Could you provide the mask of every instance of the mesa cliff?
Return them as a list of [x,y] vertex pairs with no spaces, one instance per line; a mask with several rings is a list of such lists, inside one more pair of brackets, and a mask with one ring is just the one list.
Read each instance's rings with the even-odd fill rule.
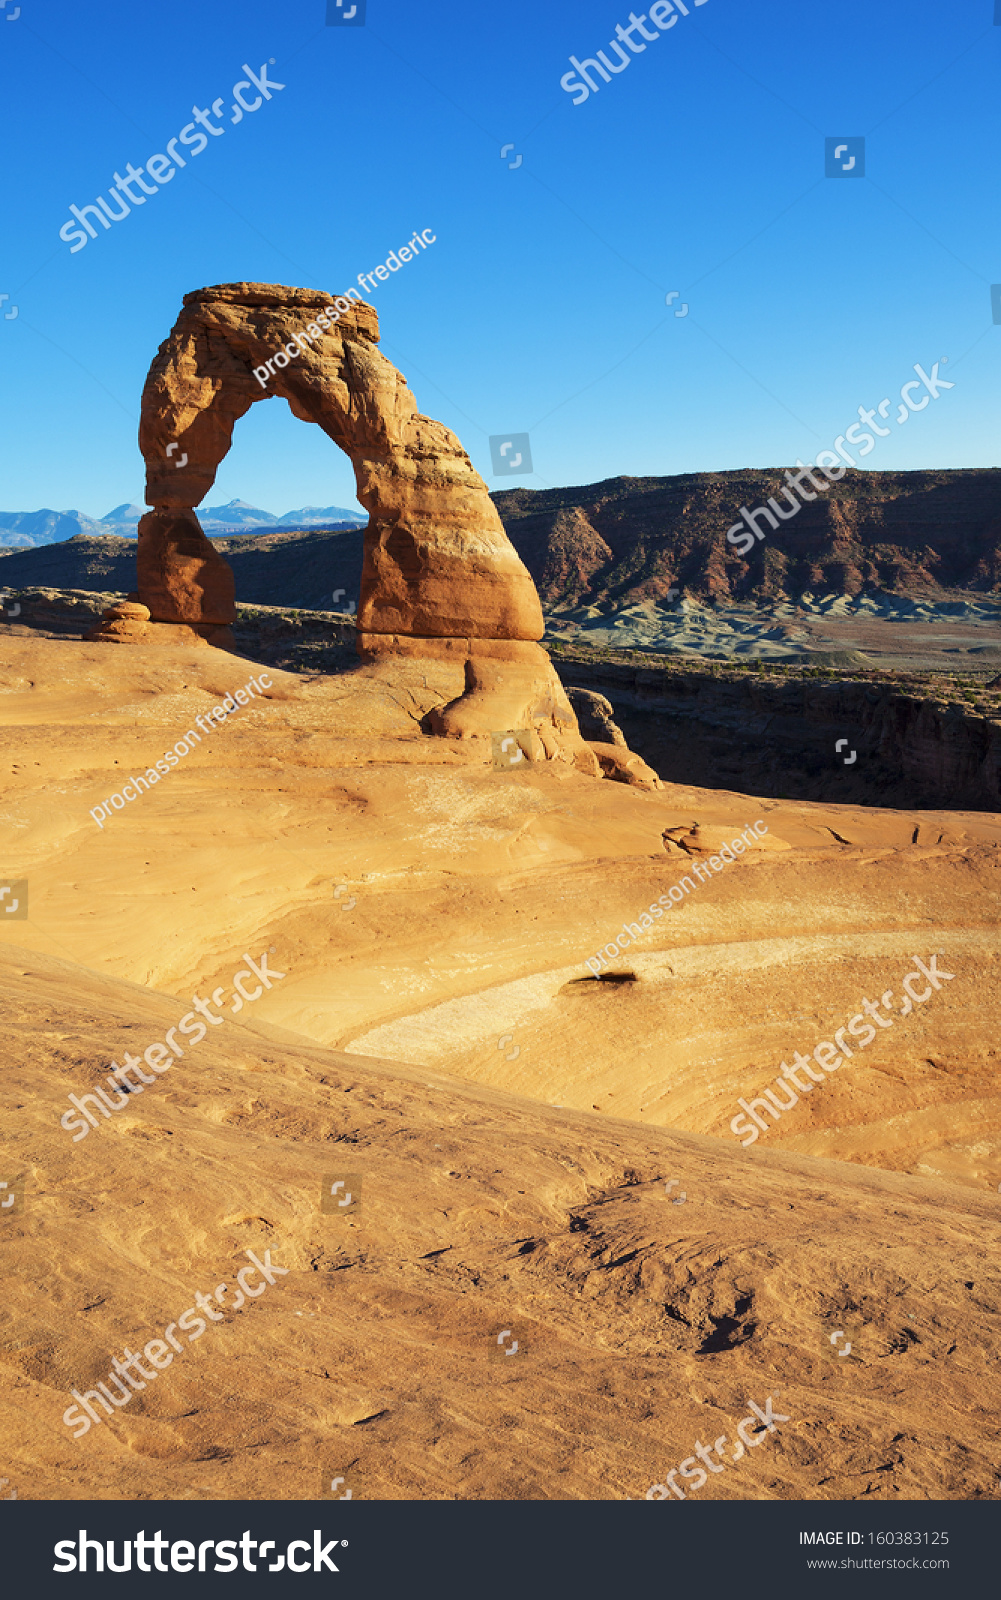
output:
[[725,542],[725,530],[739,520],[742,505],[754,508],[782,490],[783,471],[754,469],[645,478],[620,477],[588,486],[537,491],[517,488],[493,496],[508,534],[533,577],[545,608],[614,603],[619,606],[662,600],[673,586],[698,599],[716,602],[794,598],[807,591],[854,595],[866,589],[933,596],[948,589],[996,592],[1001,583],[1001,468],[898,472],[850,469],[830,492],[773,531],[744,558]]

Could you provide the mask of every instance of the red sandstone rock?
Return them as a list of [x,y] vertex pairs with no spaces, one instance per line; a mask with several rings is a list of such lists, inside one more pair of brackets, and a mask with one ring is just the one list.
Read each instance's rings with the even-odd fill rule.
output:
[[387,656],[397,656],[465,661],[472,654],[498,660],[519,661],[537,664],[540,647],[533,642],[507,639],[489,639],[467,636],[439,636],[371,633],[359,631],[357,635],[357,650],[363,660],[376,661]]
[[[355,302],[328,333],[315,320],[332,298],[313,290],[238,282],[186,294],[184,308],[151,367],[143,393],[140,443],[147,465],[147,500],[161,512],[190,513],[208,492],[231,442],[233,426],[256,400],[283,395],[296,416],[319,425],[353,461],[359,499],[369,513],[358,623],[363,632],[537,640],[544,633],[541,607],[532,580],[509,542],[486,489],[457,438],[441,424],[420,414],[403,377],[378,350],[378,319],[373,307]],[[210,557],[176,526],[157,520],[152,539],[140,527],[140,591],[158,618],[172,605],[175,620],[231,621],[231,595]],[[319,335],[262,387],[253,373],[312,325]]]
[[105,609],[102,616],[108,620],[114,620],[123,619],[139,621],[150,621],[151,613],[147,605],[127,600],[115,604]]
[[139,589],[155,621],[227,624],[235,620],[235,588],[232,570],[204,535],[194,512],[189,510],[149,511],[140,521],[138,532]]
[[[480,651],[480,641],[472,641],[472,650],[465,663],[465,693],[429,716],[431,728],[442,736],[467,739],[512,729],[527,729],[537,737],[541,750],[530,748],[529,759],[563,760],[594,776],[601,776],[598,763],[579,733],[576,718],[546,651],[533,644],[502,641],[486,641],[492,652]],[[504,653],[494,653],[500,645]]]
[[232,638],[229,629],[206,626],[197,629],[185,624],[168,624],[125,618],[105,618],[84,635],[85,641],[175,648],[202,647],[211,644],[224,649],[232,646]]
[[[233,427],[256,400],[284,396],[296,418],[315,423],[352,459],[360,501],[369,513],[357,624],[358,651],[366,661],[401,655],[463,660],[466,692],[431,716],[433,730],[445,737],[480,738],[515,727],[529,730],[530,759],[564,760],[595,776],[602,775],[546,654],[536,643],[544,632],[540,601],[531,577],[510,543],[487,491],[457,437],[441,424],[420,414],[403,377],[378,350],[378,315],[365,303],[349,303],[336,319],[330,297],[312,290],[236,282],[186,294],[182,311],[151,367],[142,396],[140,443],[147,466],[147,502],[155,507],[139,525],[139,593],[155,623],[187,624],[215,644],[228,642],[211,630],[235,619],[233,573],[203,534],[193,509],[204,499],[231,444]],[[142,622],[109,618],[93,636],[119,641],[147,637]],[[650,770],[632,757],[633,783]]]
[[623,745],[588,741],[588,747],[597,759],[605,777],[649,790],[660,789],[664,786],[657,774],[637,755],[631,752]]

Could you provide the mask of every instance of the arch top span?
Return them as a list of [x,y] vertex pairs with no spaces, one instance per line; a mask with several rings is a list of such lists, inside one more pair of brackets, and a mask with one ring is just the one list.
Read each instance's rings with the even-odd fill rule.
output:
[[230,445],[235,424],[257,400],[282,396],[298,419],[317,424],[352,460],[358,499],[368,513],[358,624],[360,638],[374,634],[373,647],[402,637],[536,641],[544,634],[541,606],[532,580],[510,543],[487,489],[455,434],[419,411],[404,377],[380,351],[378,314],[366,301],[278,285],[233,282],[186,293],[181,313],[153,362],[143,391],[139,443],[147,465],[147,501],[154,509],[141,520],[139,538],[139,595],[155,620],[219,625],[235,617],[231,570],[202,533],[193,509],[207,496]]

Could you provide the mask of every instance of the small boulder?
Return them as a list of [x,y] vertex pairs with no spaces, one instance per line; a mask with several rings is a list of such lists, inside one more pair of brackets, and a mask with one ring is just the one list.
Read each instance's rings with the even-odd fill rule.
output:
[[108,621],[128,621],[149,622],[151,615],[150,609],[143,603],[128,601],[118,602],[107,608],[103,612],[104,619]]
[[604,696],[584,688],[566,687],[566,695],[576,715],[581,733],[585,740],[626,747],[627,741],[614,720],[614,708]]
[[624,745],[610,744],[588,740],[587,744],[598,760],[604,777],[648,790],[656,790],[665,787],[658,775],[643,760]]

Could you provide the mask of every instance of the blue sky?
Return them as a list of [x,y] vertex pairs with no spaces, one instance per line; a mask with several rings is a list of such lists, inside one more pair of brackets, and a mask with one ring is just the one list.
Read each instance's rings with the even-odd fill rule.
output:
[[[631,58],[628,66],[579,106],[559,85],[571,57],[592,58],[630,18],[623,0],[434,1],[368,0],[365,27],[326,27],[325,0],[177,0],[165,11],[115,1],[97,8],[47,0],[10,0],[0,15],[4,214],[0,280],[0,509],[75,508],[100,516],[125,498],[142,503],[143,470],[136,440],[141,385],[189,289],[241,279],[341,290],[422,228],[437,242],[371,296],[380,314],[383,352],[403,370],[422,410],[455,430],[491,489],[590,483],[607,477],[783,465],[813,459],[868,408],[898,394],[915,367],[943,359],[955,387],[877,444],[867,468],[998,466],[1000,326],[992,325],[990,284],[1001,281],[1000,27],[993,26],[994,0],[842,0],[836,7],[793,0],[705,0]],[[270,399],[241,421],[208,503],[240,497],[275,513],[308,504],[355,504],[348,460],[319,432]],[[139,165],[221,96],[225,131],[144,204],[74,254],[58,235],[70,211],[109,193],[115,171]],[[229,121],[233,85],[273,57],[268,76],[285,87],[237,125]],[[494,478],[488,435],[529,432],[535,474]],[[824,178],[827,135],[865,136],[866,177]]]

